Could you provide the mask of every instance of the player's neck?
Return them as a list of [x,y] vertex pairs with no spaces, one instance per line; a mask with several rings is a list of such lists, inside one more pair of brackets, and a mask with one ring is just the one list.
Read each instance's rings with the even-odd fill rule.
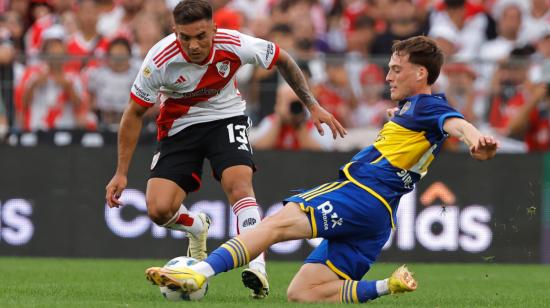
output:
[[421,87],[419,88],[410,95],[410,96],[414,96],[422,94],[432,95],[432,91],[431,86],[427,85],[425,87]]

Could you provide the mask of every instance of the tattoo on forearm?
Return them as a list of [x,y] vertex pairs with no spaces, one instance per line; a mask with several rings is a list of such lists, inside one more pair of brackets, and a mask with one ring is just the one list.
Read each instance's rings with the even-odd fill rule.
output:
[[290,86],[301,100],[308,108],[318,103],[308,87],[307,82],[302,72],[296,63],[291,57],[287,57],[287,60],[277,62],[277,67],[279,71],[283,77]]

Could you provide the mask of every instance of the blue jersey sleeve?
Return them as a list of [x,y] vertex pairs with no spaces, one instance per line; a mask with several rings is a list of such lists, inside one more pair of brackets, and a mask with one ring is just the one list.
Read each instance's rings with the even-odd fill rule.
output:
[[431,131],[438,130],[441,134],[446,135],[446,133],[443,129],[443,126],[446,119],[451,117],[464,118],[462,114],[457,111],[448,104],[446,100],[435,98],[423,98],[418,101],[414,109],[414,119],[424,130]]

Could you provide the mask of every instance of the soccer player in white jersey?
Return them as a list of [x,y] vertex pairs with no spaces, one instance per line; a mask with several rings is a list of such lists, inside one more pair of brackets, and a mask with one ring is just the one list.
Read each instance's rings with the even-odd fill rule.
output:
[[[159,41],[148,53],[132,87],[130,100],[120,123],[118,150],[118,164],[115,174],[106,188],[106,199],[109,207],[118,207],[123,204],[118,200],[127,183],[127,173],[141,128],[142,118],[147,109],[156,103],[160,103],[160,113],[157,119],[159,147],[153,157],[150,176],[147,185],[146,198],[149,217],[158,225],[187,232],[190,240],[190,256],[203,260],[206,256],[206,240],[209,221],[204,213],[195,214],[188,211],[182,204],[188,194],[200,188],[203,159],[209,159],[215,178],[220,181],[238,221],[237,230],[241,233],[256,227],[261,220],[252,185],[252,175],[255,168],[247,135],[250,123],[244,113],[246,105],[236,86],[235,74],[242,65],[249,64],[258,65],[268,69],[276,67],[310,112],[312,121],[323,135],[322,122],[331,129],[334,138],[345,135],[346,131],[336,119],[319,105],[309,89],[302,73],[293,59],[282,49],[271,42],[245,35],[237,31],[218,29],[212,21],[212,8],[206,0],[184,0],[174,8],[173,14],[175,22],[174,33]],[[260,254],[243,273],[243,284],[252,290],[252,295],[257,298],[266,297],[269,288],[266,274],[264,257]]]

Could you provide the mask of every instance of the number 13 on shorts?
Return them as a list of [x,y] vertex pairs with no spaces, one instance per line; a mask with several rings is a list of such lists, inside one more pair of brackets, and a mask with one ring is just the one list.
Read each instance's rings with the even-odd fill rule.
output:
[[231,123],[227,125],[229,143],[240,143],[238,149],[244,150],[252,152],[251,147],[250,149],[248,144],[249,144],[247,136],[248,130],[248,126],[244,125],[235,125]]

